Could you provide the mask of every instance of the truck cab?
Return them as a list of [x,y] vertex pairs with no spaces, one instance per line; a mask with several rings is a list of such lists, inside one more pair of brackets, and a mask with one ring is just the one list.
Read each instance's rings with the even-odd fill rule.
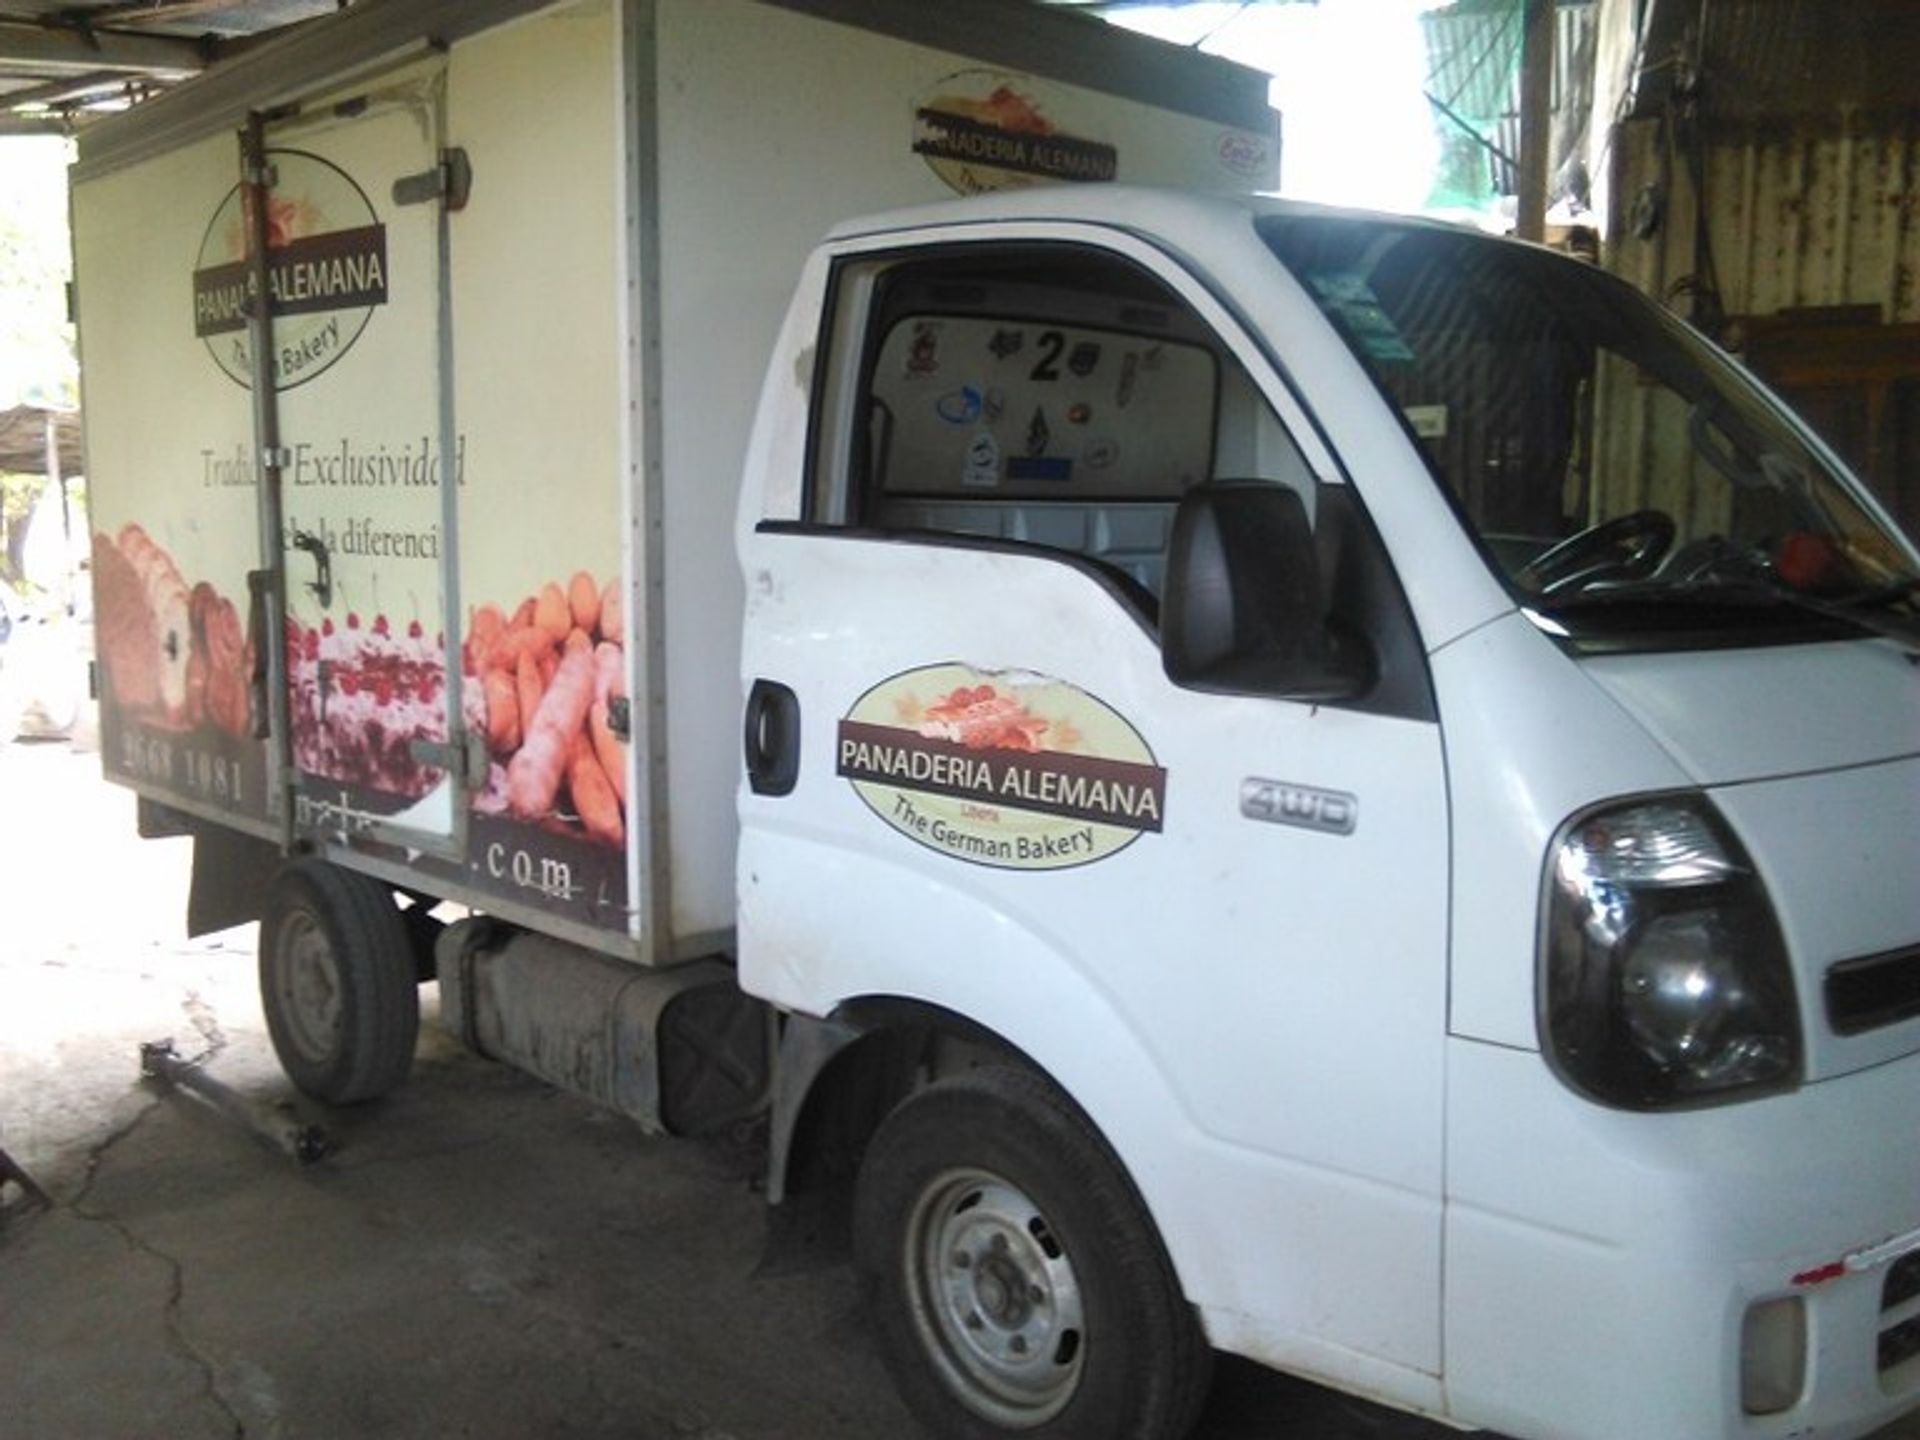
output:
[[869,1095],[855,1237],[902,1386],[938,1426],[1170,1434],[1205,1343],[1466,1424],[1549,1436],[1867,1434],[1920,1395],[1920,1159],[1911,1143],[1920,1079],[1920,680],[1915,549],[1821,444],[1723,354],[1607,273],[1546,251],[1419,222],[1100,186],[962,201],[843,225],[811,258],[768,368],[735,532],[745,583],[738,922],[740,983],[787,1014],[775,1161],[817,1135],[819,1096]]

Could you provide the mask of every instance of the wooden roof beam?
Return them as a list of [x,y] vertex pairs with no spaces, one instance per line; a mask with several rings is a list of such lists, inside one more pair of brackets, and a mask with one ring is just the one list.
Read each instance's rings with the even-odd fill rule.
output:
[[71,26],[0,20],[0,70],[46,74],[51,77],[107,71],[151,74],[169,78],[183,78],[204,69],[207,55],[198,41],[109,30],[75,28]]

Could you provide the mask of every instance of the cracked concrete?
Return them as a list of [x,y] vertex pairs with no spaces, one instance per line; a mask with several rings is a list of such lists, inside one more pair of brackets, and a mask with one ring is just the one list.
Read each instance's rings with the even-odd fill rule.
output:
[[[383,1103],[320,1115],[338,1148],[304,1170],[188,1095],[162,1093],[138,1081],[138,1043],[172,1035],[183,1054],[208,1049],[214,1076],[263,1103],[288,1098],[258,1014],[249,930],[189,943],[181,932],[187,856],[183,841],[137,842],[128,797],[97,782],[94,760],[47,747],[0,746],[0,803],[17,823],[0,826],[0,865],[11,914],[0,966],[0,1142],[53,1193],[52,1211],[0,1210],[0,1432],[10,1440],[397,1440],[418,1438],[615,1440],[909,1440],[917,1434],[877,1363],[850,1274],[835,1264],[765,1264],[766,1223],[748,1140],[703,1144],[645,1139],[628,1123],[462,1050],[437,1026],[431,987],[412,1081]],[[1433,1440],[1448,1432],[1246,1366],[1224,1362],[1199,1440]],[[1920,1440],[1919,1421],[1880,1440]]]
[[94,1181],[112,1149],[134,1134],[161,1103],[156,1099],[139,1109],[129,1122],[89,1148],[79,1189],[63,1206],[67,1214],[82,1221],[102,1226],[116,1234],[130,1251],[160,1263],[166,1276],[162,1314],[167,1346],[197,1373],[202,1399],[223,1417],[220,1433],[236,1437],[247,1434],[245,1425],[221,1394],[213,1364],[199,1348],[182,1323],[181,1308],[185,1285],[184,1270],[179,1260],[144,1239],[115,1214],[93,1207],[88,1200]]
[[128,1249],[161,1263],[167,1276],[162,1313],[168,1346],[198,1374],[201,1398],[220,1413],[225,1434],[237,1437],[248,1433],[245,1424],[221,1393],[214,1365],[194,1341],[182,1321],[181,1310],[185,1284],[182,1262],[146,1241],[114,1215],[97,1212],[76,1201],[67,1206],[71,1214],[83,1220],[105,1226],[121,1237]]

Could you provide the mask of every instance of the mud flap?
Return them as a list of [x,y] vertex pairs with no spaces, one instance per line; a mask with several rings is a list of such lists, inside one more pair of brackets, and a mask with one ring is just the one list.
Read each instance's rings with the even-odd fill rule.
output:
[[259,919],[268,889],[284,859],[275,845],[250,835],[213,824],[193,828],[194,856],[187,915],[187,934],[192,938]]

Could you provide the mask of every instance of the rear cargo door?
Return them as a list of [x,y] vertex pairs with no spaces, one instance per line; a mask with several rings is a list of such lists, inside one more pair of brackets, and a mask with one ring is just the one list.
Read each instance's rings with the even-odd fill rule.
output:
[[[282,560],[286,573],[285,682],[295,771],[295,829],[318,838],[373,840],[456,854],[466,809],[449,739],[462,736],[460,668],[449,614],[454,590],[449,475],[457,492],[463,452],[451,411],[445,214],[460,199],[443,162],[445,68],[435,59],[302,104],[266,125],[266,233],[272,306],[272,355],[256,359],[236,345],[236,380],[250,385],[270,370],[281,460]],[[255,223],[240,199],[228,223]]]

